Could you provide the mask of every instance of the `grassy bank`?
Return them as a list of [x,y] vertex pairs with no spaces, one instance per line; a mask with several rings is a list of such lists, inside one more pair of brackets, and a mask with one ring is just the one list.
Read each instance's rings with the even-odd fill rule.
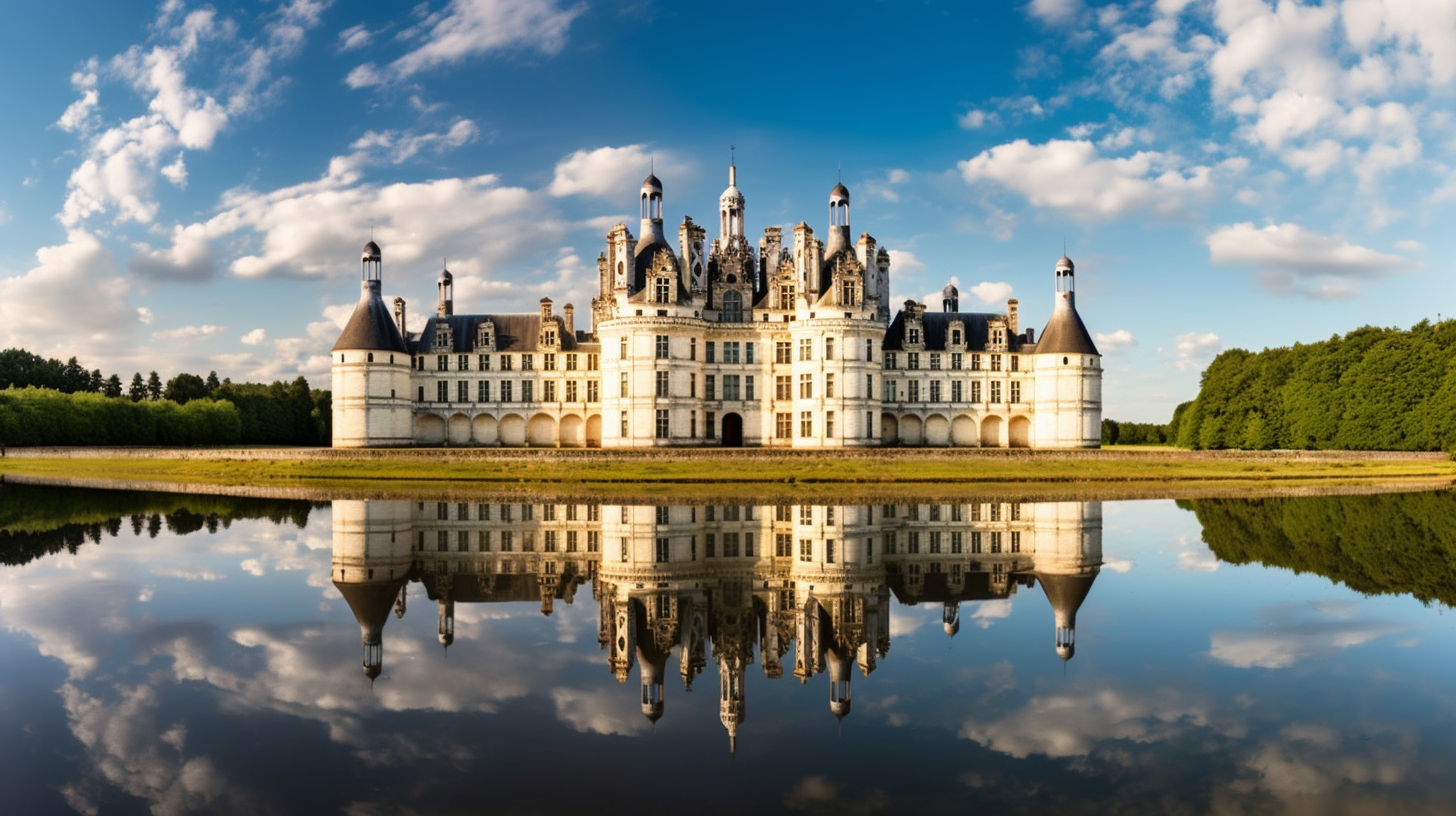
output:
[[312,489],[330,495],[471,495],[543,491],[559,495],[635,497],[646,500],[833,496],[845,500],[874,501],[913,496],[1014,495],[1030,498],[1108,498],[1294,492],[1312,488],[1367,487],[1391,483],[1427,488],[1456,485],[1456,464],[1444,455],[1328,452],[1203,452],[1138,447],[1074,452],[889,449],[832,453],[761,450],[663,451],[424,450],[342,451],[323,449],[160,450],[88,449],[11,450],[0,462],[0,474],[63,479],[103,479],[117,482]]

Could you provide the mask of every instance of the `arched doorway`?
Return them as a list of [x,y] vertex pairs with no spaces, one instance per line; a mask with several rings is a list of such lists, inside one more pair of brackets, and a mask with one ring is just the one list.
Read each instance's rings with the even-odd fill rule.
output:
[[728,413],[722,416],[720,438],[722,447],[743,447],[743,421],[741,415],[734,413]]
[[977,431],[975,422],[970,416],[962,414],[956,417],[952,423],[952,440],[954,445],[972,447],[977,445]]
[[1001,447],[1001,437],[1002,419],[998,416],[991,416],[983,420],[981,427],[981,447]]
[[930,446],[939,447],[949,446],[951,437],[951,424],[944,416],[937,414],[927,418],[924,429],[925,437],[925,443]]
[[1028,418],[1022,416],[1012,417],[1008,425],[1008,446],[1015,448],[1031,448],[1031,424]]
[[428,445],[438,445],[444,442],[446,437],[446,424],[444,419],[436,415],[426,414],[417,418],[416,425],[416,443]]
[[588,417],[586,423],[586,443],[588,447],[601,447],[602,437],[602,422],[600,414],[593,414]]

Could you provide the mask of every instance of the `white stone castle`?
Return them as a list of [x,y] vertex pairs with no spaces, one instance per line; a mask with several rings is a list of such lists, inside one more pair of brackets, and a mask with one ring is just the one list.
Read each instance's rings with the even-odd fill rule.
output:
[[539,314],[455,314],[451,272],[438,276],[438,312],[411,332],[403,298],[394,298],[392,315],[381,296],[382,251],[372,240],[364,247],[362,298],[332,352],[333,446],[370,447],[426,445],[637,448],[770,446],[817,449],[907,445],[1068,449],[1100,446],[1101,358],[1074,305],[1074,264],[1064,255],[1055,266],[1056,305],[1040,337],[1019,325],[1018,302],[1011,298],[1004,313],[960,312],[956,287],[946,286],[939,313],[911,300],[890,320],[889,253],[866,233],[851,241],[849,191],[838,183],[830,194],[828,235],[823,242],[801,221],[787,247],[780,227],[767,227],[755,250],[744,235],[745,200],[730,165],[728,187],[720,198],[720,234],[707,246],[705,229],[684,217],[674,249],[663,229],[663,186],[653,174],[642,185],[640,238],[618,223],[598,261],[600,281],[588,331],[576,330],[572,304],[557,314],[549,297],[541,299]]

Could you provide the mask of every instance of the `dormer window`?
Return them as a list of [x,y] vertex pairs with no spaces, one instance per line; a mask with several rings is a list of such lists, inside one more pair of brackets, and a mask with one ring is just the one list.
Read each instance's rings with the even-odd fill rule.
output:
[[962,342],[962,332],[960,328],[956,328],[951,330],[951,345],[960,345]]
[[666,278],[658,278],[655,280],[654,293],[654,302],[661,303],[669,303],[671,295],[671,281]]
[[921,336],[919,328],[909,328],[907,334],[907,342],[911,344],[917,344],[921,342]]
[[856,303],[857,295],[857,287],[855,281],[844,281],[842,284],[842,305],[852,305]]
[[553,329],[549,329],[545,331],[543,338],[544,345],[553,346],[557,344],[557,332]]

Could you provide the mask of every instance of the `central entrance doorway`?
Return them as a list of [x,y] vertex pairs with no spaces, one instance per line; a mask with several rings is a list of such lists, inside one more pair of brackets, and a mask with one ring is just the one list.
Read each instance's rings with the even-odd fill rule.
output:
[[729,413],[722,416],[720,438],[722,447],[741,447],[743,443],[743,421],[741,416],[735,413]]

